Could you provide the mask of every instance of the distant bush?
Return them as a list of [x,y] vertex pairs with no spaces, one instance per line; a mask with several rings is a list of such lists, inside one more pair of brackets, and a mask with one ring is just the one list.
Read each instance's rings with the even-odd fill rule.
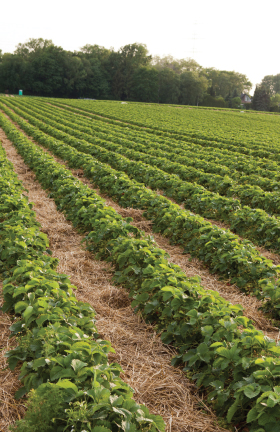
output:
[[274,102],[272,102],[270,108],[270,112],[280,112],[278,103]]
[[235,109],[239,109],[241,106],[241,98],[239,97],[235,97],[231,99],[231,107]]
[[223,97],[222,96],[216,97],[215,97],[208,94],[204,96],[204,97],[201,104],[202,106],[215,107],[219,107],[224,108],[222,107],[227,107],[227,105]]

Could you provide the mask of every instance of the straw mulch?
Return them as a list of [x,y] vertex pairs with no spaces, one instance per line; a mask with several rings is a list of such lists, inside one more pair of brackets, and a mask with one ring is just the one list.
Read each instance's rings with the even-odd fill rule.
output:
[[[244,315],[253,320],[255,326],[262,331],[269,337],[278,340],[280,333],[278,328],[273,326],[270,321],[259,309],[263,304],[255,297],[248,296],[241,292],[239,288],[228,281],[221,280],[217,274],[211,274],[203,262],[195,258],[191,259],[190,254],[183,254],[183,248],[169,244],[168,239],[159,234],[153,234],[152,229],[152,223],[142,216],[143,211],[131,208],[122,208],[109,197],[105,194],[101,194],[99,189],[93,187],[90,181],[84,177],[82,169],[75,170],[71,169],[72,173],[106,200],[106,205],[113,207],[119,213],[124,217],[133,217],[134,220],[132,224],[143,230],[148,234],[153,235],[159,247],[167,251],[170,256],[170,261],[180,266],[185,273],[189,276],[200,276],[202,285],[207,289],[218,291],[222,297],[234,304],[240,304],[244,309]],[[52,155],[57,162],[67,167],[67,163],[55,156],[49,151],[39,144],[31,137],[28,136],[29,139],[45,151]],[[278,262],[279,256],[268,251],[263,248],[258,248],[266,257]],[[226,228],[225,224],[210,220],[211,222]],[[18,129],[21,130],[19,126],[13,122]],[[163,194],[160,190],[157,194]],[[180,208],[184,208],[182,204]],[[175,202],[172,198],[171,201]]]
[[[1,129],[0,138],[3,138],[3,145],[7,152],[8,159],[12,161],[20,179],[24,181],[24,185],[29,191],[29,200],[35,203],[34,209],[44,232],[48,235],[53,255],[59,258],[60,262],[58,271],[68,274],[71,278],[71,282],[78,287],[76,295],[81,300],[89,302],[97,312],[97,326],[101,337],[110,341],[117,353],[110,354],[110,361],[116,361],[120,363],[124,371],[123,378],[135,391],[135,399],[149,407],[151,412],[162,415],[167,425],[167,431],[210,432],[221,432],[225,430],[217,425],[217,418],[204,403],[203,397],[199,396],[193,383],[188,380],[179,368],[174,368],[169,364],[173,353],[172,349],[163,345],[151,326],[145,324],[140,317],[134,314],[126,291],[122,288],[116,288],[111,281],[112,270],[109,264],[95,260],[92,254],[82,248],[80,243],[82,238],[65,219],[63,215],[57,211],[54,203],[41,188],[34,175],[24,163]],[[2,431],[7,431],[9,425],[18,418],[17,413],[11,412]],[[13,385],[10,392],[10,398],[14,397]]]
[[[255,325],[269,337],[279,339],[279,329],[273,326],[268,318],[258,309],[262,306],[262,302],[255,297],[248,296],[241,292],[237,286],[231,284],[227,281],[220,280],[218,274],[211,274],[203,262],[196,258],[191,259],[190,254],[183,254],[183,247],[171,245],[168,239],[161,235],[153,233],[152,228],[152,222],[146,219],[142,215],[144,211],[131,208],[124,208],[120,206],[105,194],[100,193],[99,189],[93,188],[91,182],[83,176],[83,170],[71,170],[73,175],[80,179],[85,184],[92,188],[101,196],[106,200],[106,205],[113,207],[116,211],[124,217],[133,217],[132,225],[136,226],[146,232],[145,233],[153,236],[158,246],[166,251],[170,256],[170,262],[179,265],[182,269],[189,277],[194,276],[200,276],[202,285],[207,289],[218,291],[222,297],[234,304],[241,304],[244,308],[244,315],[253,320]],[[60,159],[56,158],[57,161],[65,165],[65,162]]]
[[[8,351],[15,348],[17,344],[15,337],[11,338],[9,328],[12,324],[12,318],[7,314],[0,311],[0,431],[6,431],[9,424],[23,417],[25,410],[23,403],[14,399],[14,394],[21,385],[18,379],[19,371],[19,366],[13,372],[9,369],[7,360],[4,354]],[[0,283],[0,308],[3,304],[2,289],[2,283]]]
[[[280,255],[277,254],[267,250],[268,249],[262,248],[264,247],[255,246],[258,251],[265,257],[272,260],[274,264],[279,265],[280,263]],[[203,218],[207,221],[208,221],[214,225],[218,226],[219,228],[226,229],[230,229],[230,225],[226,223],[211,219],[205,218]],[[77,108],[78,114],[88,118],[90,119],[90,117],[88,117],[87,112]],[[174,203],[178,204],[174,199],[170,198],[169,199]],[[164,191],[158,191],[158,193],[164,195]],[[182,204],[179,206],[183,209],[185,209],[184,205]],[[60,107],[58,108],[65,112],[65,109],[61,107]],[[53,106],[53,105],[51,103],[47,103],[48,105]],[[239,236],[242,241],[244,237]],[[107,118],[103,116],[102,116],[98,116],[102,118]],[[54,106],[56,109],[57,107]],[[234,234],[237,235],[239,234]]]

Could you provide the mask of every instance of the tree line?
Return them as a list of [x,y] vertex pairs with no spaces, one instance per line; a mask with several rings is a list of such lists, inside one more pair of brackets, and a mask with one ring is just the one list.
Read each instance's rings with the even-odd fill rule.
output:
[[266,111],[276,112],[280,112],[280,73],[275,75],[268,75],[263,78],[260,84],[257,85],[254,94],[252,104],[252,108],[257,110]]
[[[78,51],[71,52],[53,44],[51,40],[31,39],[25,43],[18,44],[14,53],[0,53],[0,92],[16,94],[21,88],[25,95],[57,97],[102,99],[177,104],[197,105],[238,108],[241,102],[240,93],[248,93],[253,85],[244,74],[232,71],[221,71],[214,68],[204,68],[191,58],[178,60],[170,56],[161,57],[149,55],[146,45],[137,43],[126,45],[117,51],[96,45],[86,45]],[[269,80],[268,84],[274,88]]]

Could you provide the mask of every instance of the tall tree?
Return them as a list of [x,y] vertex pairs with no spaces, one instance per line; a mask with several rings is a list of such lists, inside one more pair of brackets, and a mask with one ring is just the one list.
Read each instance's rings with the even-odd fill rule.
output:
[[253,96],[252,107],[254,110],[263,111],[269,111],[270,107],[270,98],[269,93],[266,88],[261,85],[257,85]]
[[24,44],[20,43],[18,44],[14,53],[14,54],[22,56],[27,56],[31,54],[31,53],[35,53],[48,47],[54,45],[52,41],[53,40],[49,40],[40,38],[37,39],[31,38]]
[[232,94],[235,89],[239,95],[243,92],[249,92],[252,86],[252,84],[248,79],[246,75],[232,71],[220,71],[213,68],[209,68],[204,70],[209,83],[209,89],[208,91],[210,95],[210,87],[216,96],[221,96],[224,98],[226,98],[228,94]]
[[261,86],[264,87],[271,97],[277,93],[280,93],[280,74],[276,74],[278,75],[269,75],[265,76],[261,82]]
[[111,84],[112,82],[112,76],[111,72],[112,68],[112,61],[111,56],[114,54],[113,49],[107,49],[102,46],[88,44],[81,48],[81,50],[78,54],[83,58],[84,65],[87,72],[87,86],[86,84],[87,92],[87,97],[109,99],[107,98],[112,98]]
[[165,103],[178,104],[180,95],[180,77],[173,69],[165,68],[159,71],[158,80],[159,90],[158,88],[159,98],[159,103]]
[[2,57],[0,64],[0,92],[8,91],[10,93],[18,93],[19,89],[23,88],[24,77],[26,76],[26,62],[22,61],[18,56],[8,53],[4,53]]
[[198,105],[201,100],[202,100],[207,88],[207,81],[205,77],[200,77],[198,73],[187,71],[189,72],[183,72],[180,76],[180,96],[179,100],[181,104],[185,105]]
[[147,66],[141,66],[134,72],[132,80],[131,99],[136,101],[143,102],[158,102],[158,72],[155,68],[151,68]]
[[183,59],[176,59],[174,58],[170,55],[162,57],[162,58],[158,56],[154,56],[152,62],[155,68],[159,70],[171,69],[173,71],[178,74],[180,74],[187,71],[196,72],[201,72],[203,68],[193,59],[189,58]]
[[119,50],[116,55],[112,56],[112,70],[113,74],[112,85],[113,93],[118,99],[127,100],[131,99],[131,92],[133,84],[133,76],[136,70],[137,69],[142,66],[147,66],[150,64],[152,57],[148,55],[148,51],[146,45],[135,43],[134,44],[126,45]]

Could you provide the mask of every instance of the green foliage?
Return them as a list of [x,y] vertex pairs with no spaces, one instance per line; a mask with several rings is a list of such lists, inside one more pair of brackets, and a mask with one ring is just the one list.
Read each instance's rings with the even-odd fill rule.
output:
[[[1,190],[0,199],[1,217],[0,228],[1,250],[1,272],[4,276],[3,286],[4,304],[2,310],[15,312],[16,319],[10,329],[12,335],[17,335],[17,346],[5,354],[12,371],[19,362],[21,366],[19,378],[24,385],[15,394],[15,398],[20,398],[33,389],[26,418],[18,422],[14,430],[39,431],[83,431],[102,430],[102,426],[112,431],[126,430],[164,432],[164,424],[161,417],[149,414],[147,408],[136,403],[132,398],[133,390],[120,379],[121,368],[117,363],[108,364],[108,353],[113,351],[109,342],[98,339],[97,330],[95,326],[95,313],[89,304],[77,301],[73,293],[73,286],[66,275],[60,274],[54,270],[58,262],[49,255],[47,236],[39,231],[40,226],[35,218],[35,214],[23,193],[24,189],[14,173],[12,164],[7,162],[4,151],[0,147],[0,168]],[[52,180],[63,178],[69,188],[69,176],[65,177],[66,169],[54,169]],[[100,207],[104,207],[104,200],[98,198]],[[46,175],[44,162],[40,169]],[[49,163],[53,159],[48,157]]]
[[261,86],[264,87],[271,97],[272,96],[280,93],[280,74],[276,74],[278,75],[269,75],[264,77],[261,82]]
[[187,105],[198,105],[201,101],[205,92],[207,88],[207,81],[205,77],[191,71],[187,71],[182,73],[180,76],[180,93],[179,100],[180,104]]
[[166,68],[161,70],[160,70],[158,75],[159,85],[158,95],[159,99],[159,103],[170,103],[177,104],[179,103],[180,89],[180,76],[170,69]]
[[133,76],[132,83],[131,96],[130,94],[131,99],[141,102],[158,102],[158,73],[156,69],[145,66],[142,66],[135,70]]
[[[48,133],[52,133],[57,138],[61,138],[84,153],[88,153],[111,165],[118,170],[125,171],[129,177],[141,182],[143,181],[153,189],[160,189],[166,192],[167,196],[174,198],[178,202],[183,202],[185,207],[203,216],[225,221],[230,223],[233,230],[257,243],[273,250],[279,250],[279,240],[275,233],[279,231],[280,226],[276,218],[268,215],[265,211],[243,207],[241,203],[250,204],[250,198],[254,197],[255,204],[277,213],[277,192],[271,195],[266,193],[266,201],[261,200],[264,194],[254,187],[249,195],[247,183],[259,184],[265,189],[271,190],[279,188],[279,183],[274,180],[268,180],[252,174],[256,172],[256,167],[251,160],[248,164],[243,159],[239,169],[235,157],[232,168],[238,168],[241,172],[246,171],[251,175],[244,175],[230,170],[230,159],[224,156],[224,161],[229,165],[229,169],[219,165],[222,156],[216,154],[213,163],[209,162],[209,153],[207,153],[208,160],[202,159],[198,152],[182,150],[182,145],[178,145],[175,141],[172,146],[174,153],[170,153],[170,142],[166,145],[164,141],[155,144],[149,140],[150,148],[147,147],[147,139],[142,140],[143,144],[139,143],[140,138],[138,134],[131,142],[127,138],[127,134],[120,134],[120,139],[107,126],[105,134],[104,128],[95,127],[92,121],[86,126],[84,121],[78,123],[76,116],[70,116],[69,121],[64,118],[60,118],[60,123],[56,122],[59,110],[54,114],[54,109],[48,110],[41,106],[27,111],[32,113],[36,112],[36,118],[16,109],[13,102],[14,109],[29,120],[29,124],[7,111],[29,134],[40,140],[43,145],[49,145],[49,138],[46,139],[31,126],[30,122],[38,126]],[[241,202],[235,198],[224,197],[203,187],[186,181],[186,180],[199,182],[219,192],[241,196]],[[82,142],[76,143],[75,139],[61,133],[56,129],[50,128],[50,124],[79,138],[86,138],[88,143]],[[226,175],[232,174],[239,183],[245,183],[241,187]],[[206,169],[211,172],[221,174],[225,176],[205,174]],[[200,168],[199,170],[189,167],[185,168],[180,164],[185,164]],[[157,157],[159,149],[166,158]],[[116,153],[126,156],[130,159],[117,157]],[[278,171],[273,171],[272,175],[278,179]],[[73,130],[73,121],[77,125],[77,129]],[[171,173],[179,174],[184,180],[180,180],[177,175]],[[202,152],[202,156],[206,157],[206,153]],[[267,170],[262,170],[267,176]],[[208,178],[210,184],[205,184]],[[171,163],[172,160],[180,163]],[[63,124],[70,126],[64,128]],[[36,119],[41,118],[44,122]],[[94,138],[92,133],[94,127]],[[155,168],[150,167],[155,164]],[[170,175],[165,173],[170,171]],[[164,155],[163,150],[167,151]],[[259,203],[257,200],[260,195]]]
[[258,85],[257,85],[253,96],[252,107],[254,110],[263,111],[269,111],[270,107],[270,99],[269,94],[264,86]]
[[[102,259],[111,261],[115,267],[114,281],[128,288],[135,308],[149,321],[155,325],[165,343],[172,343],[179,351],[172,364],[183,363],[184,367],[207,393],[209,402],[219,413],[235,423],[247,421],[251,426],[252,431],[260,429],[275,430],[279,421],[279,346],[254,328],[251,321],[242,315],[242,307],[228,303],[214,291],[205,290],[200,284],[199,278],[187,278],[179,267],[168,262],[166,253],[154,245],[153,237],[147,237],[112,209],[105,206],[102,199],[23,135],[1,114],[1,124],[43,186],[48,189],[58,208],[82,231],[87,233],[85,240],[88,249],[94,251]],[[18,263],[19,273],[14,272],[5,283],[5,304],[23,316],[12,328],[14,333],[23,333],[21,346],[9,354],[9,362],[13,368],[19,360],[24,362],[21,373],[26,391],[33,387],[42,388],[40,380],[62,387],[67,403],[67,421],[80,432],[82,427],[91,430],[113,429],[112,425],[120,424],[123,430],[164,430],[163,421],[147,414],[144,407],[138,409],[130,399],[131,390],[119,381],[120,368],[107,364],[108,344],[94,345],[93,351],[84,349],[89,340],[85,335],[92,334],[91,312],[82,306],[81,322],[72,311],[79,306],[72,299],[72,286],[62,285],[49,267],[47,280],[40,279],[42,268],[29,279],[30,269],[25,262]],[[238,285],[252,291],[264,300],[264,304],[278,314],[279,285],[276,279],[277,269],[267,260],[263,259],[250,242],[240,240],[230,232],[216,228],[202,218],[194,215],[131,179],[123,172],[93,158],[97,154],[113,164],[113,157],[124,171],[130,169],[134,176],[141,176],[147,185],[154,178],[157,183],[165,175],[163,171],[149,170],[149,165],[141,165],[139,160],[134,163],[115,152],[110,153],[105,147],[107,141],[101,138],[98,145],[84,141],[81,134],[78,139],[50,125],[46,113],[48,136],[29,124],[26,131],[74,167],[82,167],[86,175],[97,185],[125,206],[142,208],[154,224],[154,228],[206,262],[213,270],[232,277]],[[112,378],[117,384],[116,393],[109,399],[108,382]],[[244,216],[262,218],[262,214],[243,207]],[[168,176],[169,188],[173,189],[178,176]],[[101,424],[92,411],[102,415],[106,412],[106,422]],[[226,177],[219,186],[226,188],[230,180]],[[52,307],[54,301],[60,303],[57,308]],[[73,128],[75,134],[81,133],[78,128]],[[158,136],[167,137],[162,130]],[[238,224],[243,225],[240,213]],[[69,314],[65,322],[65,310]],[[29,330],[24,332],[28,322]],[[37,312],[43,312],[36,318]],[[92,398],[94,408],[90,405]]]
[[10,430],[14,432],[54,432],[59,430],[59,423],[63,423],[59,419],[65,419],[66,417],[65,410],[67,405],[64,401],[63,395],[61,389],[50,383],[45,386],[45,390],[43,393],[41,387],[40,391],[31,390],[27,403],[27,410],[24,419],[16,422],[15,426],[10,427]]
[[129,44],[122,47],[117,51],[100,46],[87,44],[77,52],[66,51],[49,40],[39,39],[30,39],[25,43],[20,43],[13,54],[7,53],[0,56],[0,92],[18,93],[19,88],[24,89],[24,94],[45,96],[104,99],[133,100],[145,102],[176,103],[196,105],[200,103],[207,88],[212,87],[216,96],[225,97],[224,92],[229,89],[238,88],[240,93],[252,86],[246,76],[235,72],[219,71],[212,69],[204,69],[194,60],[189,58],[177,60],[169,56],[161,58],[149,56],[146,45],[137,43]]
[[209,95],[211,94],[206,94],[203,98],[202,102],[201,103],[202,106],[211,107],[219,107],[221,108],[226,107],[226,103],[222,96],[216,97]]
[[209,83],[211,82],[212,94],[225,98],[229,93],[232,94],[236,90],[239,94],[243,92],[249,92],[252,86],[252,84],[245,75],[234,71],[220,71],[213,68],[204,69]]
[[241,98],[239,97],[235,97],[231,99],[231,107],[235,109],[239,109],[241,106]]

